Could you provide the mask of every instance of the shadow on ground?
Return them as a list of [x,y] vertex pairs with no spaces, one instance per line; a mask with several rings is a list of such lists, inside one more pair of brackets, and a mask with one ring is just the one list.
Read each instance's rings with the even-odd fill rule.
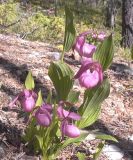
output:
[[[29,70],[27,65],[26,64],[22,65],[19,66],[13,63],[6,59],[2,58],[0,58],[0,67],[6,70],[7,70],[8,74],[18,81],[19,83],[24,84],[26,76],[27,76]],[[43,93],[45,97],[48,92],[48,88],[44,85],[39,78],[34,77],[35,83],[36,84],[35,87],[35,91],[39,91],[40,88],[41,90],[44,91]],[[4,85],[1,89],[9,95],[14,95],[14,93],[13,89],[8,88],[5,86]],[[42,77],[41,78],[42,80]]]
[[113,134],[108,128],[109,127],[106,127],[104,123],[100,120],[98,120],[95,124],[87,128],[89,131],[90,129],[93,130],[98,129],[99,131],[100,132],[114,136],[118,141],[119,143],[114,142],[110,141],[109,140],[109,144],[114,144],[122,150],[125,154],[125,158],[129,158],[129,156],[132,160],[133,158],[133,142],[130,140],[125,139]]
[[118,78],[120,77],[126,79],[129,77],[127,76],[131,76],[133,79],[133,68],[127,65],[119,63],[112,63],[112,66],[111,64],[110,69],[116,72],[118,74],[114,75]]
[[[0,68],[2,68],[7,71],[8,75],[15,79],[16,80],[21,84],[24,84],[26,76],[27,76],[28,72],[28,66],[26,64],[22,65],[19,66],[13,63],[6,59],[2,58],[0,58]],[[48,93],[48,89],[44,84],[46,83],[42,83],[42,76],[39,78],[41,79],[34,77],[35,82],[36,86],[35,84],[35,88],[36,94],[41,88],[42,92],[42,96],[46,98]],[[0,88],[1,91],[6,93],[8,96],[14,98],[20,91],[21,93],[20,89],[14,88],[9,87],[2,84]],[[25,113],[20,109],[19,108],[11,110],[18,113],[18,118],[24,117],[25,120],[27,120],[27,115],[25,115]],[[7,106],[6,106],[2,108],[2,110],[7,112],[9,110]]]

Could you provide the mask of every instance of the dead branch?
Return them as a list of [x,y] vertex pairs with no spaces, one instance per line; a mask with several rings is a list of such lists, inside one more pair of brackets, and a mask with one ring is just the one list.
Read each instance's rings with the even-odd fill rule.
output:
[[33,34],[34,32],[40,28],[41,27],[38,27],[34,28],[31,32],[23,33],[20,35],[20,38],[24,39],[29,35]]
[[18,20],[10,24],[6,25],[0,24],[0,29],[6,29],[14,25],[15,25],[21,21],[21,19]]

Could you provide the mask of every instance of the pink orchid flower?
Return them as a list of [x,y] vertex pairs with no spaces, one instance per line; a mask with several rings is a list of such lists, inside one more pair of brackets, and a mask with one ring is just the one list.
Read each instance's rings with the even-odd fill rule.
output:
[[69,119],[76,120],[80,120],[81,116],[80,118],[80,115],[76,114],[78,113],[68,111],[64,109],[63,108],[63,107],[59,105],[58,110],[57,108],[57,113],[60,120]]
[[37,96],[35,92],[34,91],[25,89],[25,90],[18,95],[9,105],[10,108],[12,109],[14,107],[17,100],[19,101],[22,107],[25,112],[31,112],[33,109],[35,105],[36,99],[37,101]]
[[75,79],[78,79],[81,86],[87,88],[87,89],[95,87],[97,85],[103,81],[103,74],[101,65],[97,62],[93,62],[92,59],[88,59],[90,60],[83,61],[81,67],[75,76]]
[[102,41],[106,38],[106,34],[103,32],[102,32],[98,34],[97,39],[101,41]]
[[51,114],[52,110],[52,105],[48,104],[44,104],[36,111],[35,116],[36,119],[38,124],[42,126],[47,127],[51,124],[52,118]]
[[96,50],[96,46],[88,43],[84,43],[84,44],[80,53],[82,53],[80,55],[84,57],[91,58],[94,53]]
[[92,33],[92,38],[97,39],[97,33]]
[[80,34],[77,38],[75,43],[73,47],[73,51],[74,51],[78,52],[81,57],[84,56],[82,57],[87,57],[88,58],[92,57],[92,56],[96,50],[96,46],[93,45],[85,42],[85,36],[91,32],[85,32],[81,34]]
[[74,120],[79,120],[81,119],[80,115],[74,112],[66,111],[68,110],[63,109],[63,105],[65,104],[60,103],[58,108],[57,111],[58,116],[61,121],[61,126],[62,138],[64,138],[64,136],[67,136],[71,138],[75,138],[79,136],[80,135],[80,131],[76,126],[71,123],[73,119]]
[[75,138],[80,136],[80,131],[75,125],[71,124],[69,124],[67,120],[63,120],[61,124],[62,138],[63,140],[64,136],[67,136],[71,138]]
[[75,51],[78,52],[80,54],[81,54],[83,46],[85,42],[85,36],[83,35],[79,35],[76,39],[76,41],[72,48],[74,52]]
[[103,41],[106,37],[106,36],[105,32],[95,33],[94,31],[92,34],[92,38],[96,39],[100,41]]

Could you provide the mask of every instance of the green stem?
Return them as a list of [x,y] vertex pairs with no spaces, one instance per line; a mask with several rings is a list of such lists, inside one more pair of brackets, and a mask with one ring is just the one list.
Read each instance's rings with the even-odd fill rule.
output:
[[42,158],[44,160],[49,160],[49,157],[47,155],[43,153]]
[[60,60],[61,60],[62,63],[64,60],[64,49],[63,49]]

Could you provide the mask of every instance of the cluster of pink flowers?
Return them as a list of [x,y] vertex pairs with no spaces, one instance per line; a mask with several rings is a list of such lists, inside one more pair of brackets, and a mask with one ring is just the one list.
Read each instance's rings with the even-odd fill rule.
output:
[[87,88],[87,89],[92,88],[99,84],[103,81],[103,76],[102,67],[100,63],[94,61],[92,57],[93,57],[93,54],[95,54],[96,48],[97,47],[93,45],[86,42],[86,35],[90,33],[89,32],[85,32],[81,34],[77,37],[77,38],[75,43],[73,47],[73,51],[76,52],[74,51],[78,52],[81,57],[81,67],[75,76],[75,79],[78,79],[81,86]]
[[105,32],[95,33],[97,32],[92,32],[92,38],[94,38],[96,40],[103,41],[106,37],[106,36]]
[[79,53],[79,55],[85,57],[89,58],[92,57],[93,54],[96,50],[96,46],[93,45],[86,42],[85,41],[85,35],[82,35],[82,34],[78,36],[75,43],[73,47],[73,50]]
[[[85,32],[78,36],[74,45],[73,48],[74,51],[78,52],[81,57],[81,67],[74,77],[76,79],[78,79],[81,86],[87,89],[93,88],[99,84],[103,81],[103,74],[101,64],[93,60],[93,54],[95,54],[96,48],[97,47],[93,45],[86,42],[86,35],[90,33],[89,32]],[[44,104],[40,106],[36,106],[37,96],[37,95],[33,90],[29,90],[25,89],[24,91],[19,94],[18,95],[9,105],[10,109],[11,108],[16,104],[16,101],[19,101],[24,111],[30,113],[35,117],[37,125],[40,125],[44,127],[49,127],[52,122],[53,110],[52,104],[50,104],[44,103]],[[72,123],[81,119],[80,115],[74,112],[65,109],[65,106],[67,106],[68,102],[60,101],[57,107],[57,114],[56,112],[59,122],[60,120],[60,129],[62,134],[62,138],[63,140],[65,135],[66,136],[73,138],[78,137],[80,134],[80,130]]]
[[[18,101],[19,101],[24,111],[29,113],[32,112],[33,112],[32,114],[36,119],[37,124],[42,126],[45,127],[49,127],[52,121],[52,113],[53,109],[51,104],[44,103],[44,104],[39,107],[35,107],[36,102],[37,98],[37,96],[35,92],[30,90],[26,90],[26,89],[18,95],[9,105],[9,107],[12,109],[15,105],[17,100]],[[61,101],[62,102],[59,102],[57,109],[57,115],[59,119],[60,122],[61,120],[61,127],[60,127],[62,134],[62,139],[66,136],[73,138],[77,137],[80,135],[80,131],[76,126],[72,124],[72,120],[80,120],[81,116],[76,113],[68,111],[64,109],[63,110],[65,102]]]

